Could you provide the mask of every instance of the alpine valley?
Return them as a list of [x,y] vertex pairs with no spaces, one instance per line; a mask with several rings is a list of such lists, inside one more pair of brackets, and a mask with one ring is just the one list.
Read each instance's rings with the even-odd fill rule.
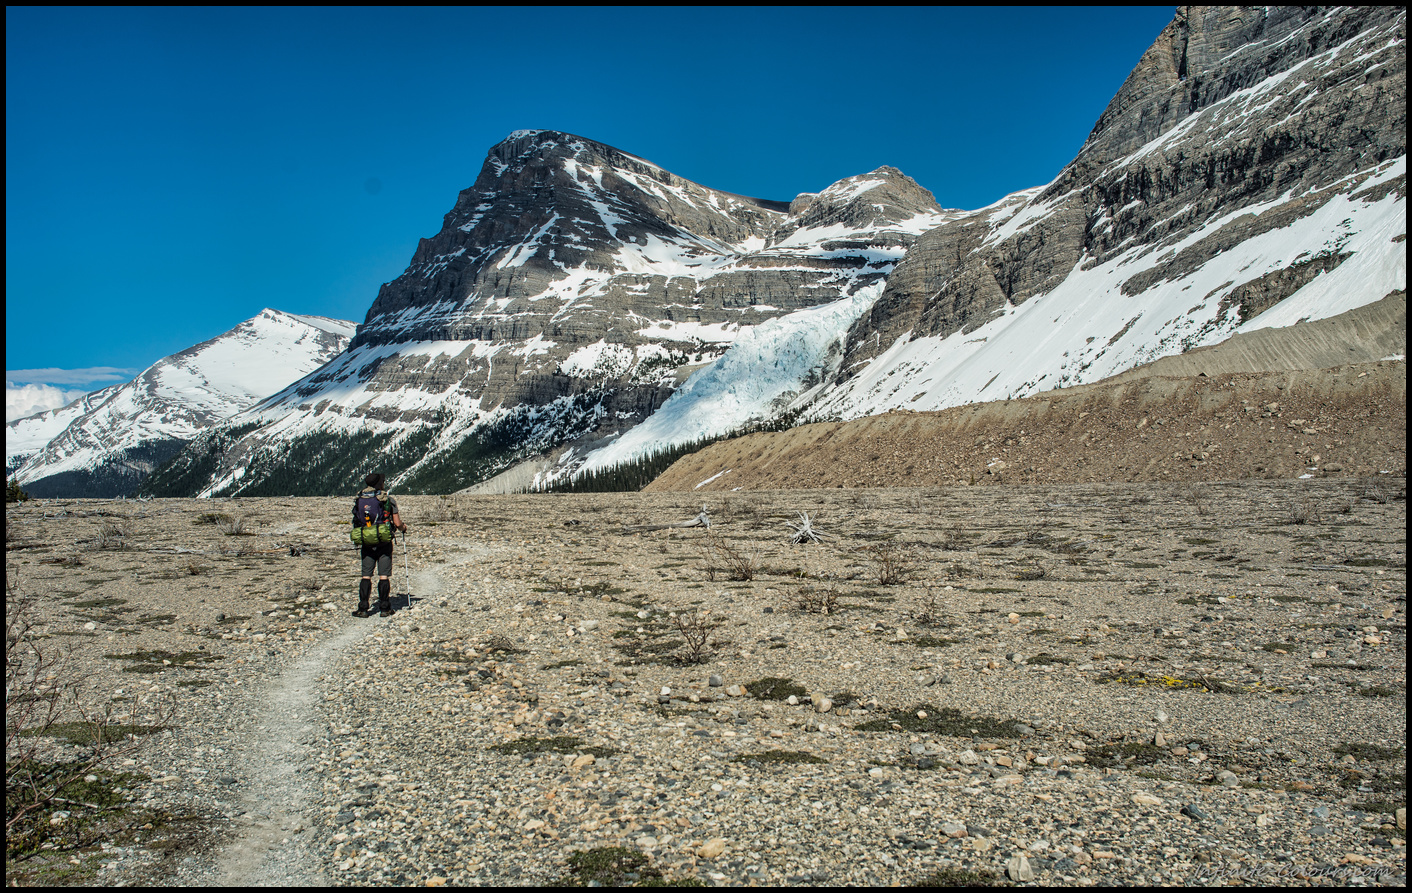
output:
[[[141,488],[149,496],[342,494],[374,461],[400,493],[450,492],[474,486],[539,486],[680,451],[732,433],[905,410],[925,412],[1088,384],[1254,330],[1295,329],[1391,298],[1401,313],[1385,314],[1402,349],[1348,354],[1344,362],[1375,361],[1405,353],[1405,9],[1180,7],[1104,111],[1075,158],[1051,181],[971,212],[945,208],[924,188],[891,166],[843,179],[821,192],[779,202],[730,194],[682,179],[642,158],[583,137],[546,130],[518,131],[491,148],[473,185],[461,192],[436,236],[422,240],[404,274],[383,286],[348,346],[265,400],[189,416],[163,443],[191,440]],[[126,447],[113,424],[75,420],[21,465],[21,482],[70,471],[79,431],[109,452]],[[119,396],[100,393],[44,422],[57,431],[63,413],[91,418]]]

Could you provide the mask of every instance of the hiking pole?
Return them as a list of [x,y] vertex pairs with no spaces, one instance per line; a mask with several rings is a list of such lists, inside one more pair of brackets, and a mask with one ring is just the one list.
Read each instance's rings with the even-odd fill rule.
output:
[[407,541],[407,534],[404,528],[402,532],[402,536],[404,547],[404,593],[407,599],[407,606],[409,610],[412,605],[412,594],[410,590],[410,578],[408,566]]

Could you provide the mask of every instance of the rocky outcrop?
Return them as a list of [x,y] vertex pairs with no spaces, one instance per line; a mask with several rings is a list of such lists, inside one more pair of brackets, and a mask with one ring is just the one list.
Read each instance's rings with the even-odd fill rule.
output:
[[[335,432],[376,431],[387,444],[431,437],[433,453],[388,470],[393,474],[419,465],[423,483],[460,487],[536,453],[580,437],[601,438],[631,427],[651,415],[691,371],[721,356],[740,332],[790,312],[838,301],[882,281],[920,233],[948,218],[931,194],[893,167],[880,168],[787,203],[734,195],[695,184],[620,149],[555,131],[521,131],[491,148],[473,185],[461,193],[436,236],[421,241],[405,273],[382,287],[346,354],[257,409],[259,428],[234,449],[215,477],[246,492],[261,485],[253,469],[274,461],[295,438],[330,438]],[[446,454],[468,452],[467,438],[506,446],[493,461],[482,451],[452,479],[443,474]]]
[[[1336,196],[1354,192],[1381,164],[1405,155],[1405,11],[1397,8],[1182,8],[1149,49],[1097,122],[1078,156],[1048,186],[1021,194],[926,233],[897,267],[881,300],[852,330],[840,378],[846,379],[904,335],[914,338],[970,332],[1006,309],[1050,292],[1076,269],[1088,270],[1122,257],[1137,269],[1122,288],[1140,310],[1143,294],[1158,283],[1179,280],[1225,250],[1314,214]],[[1206,337],[1217,340],[1251,317],[1251,301],[1226,296],[1225,305],[1246,308],[1210,329]],[[1130,263],[1148,255],[1159,255],[1149,263]]]

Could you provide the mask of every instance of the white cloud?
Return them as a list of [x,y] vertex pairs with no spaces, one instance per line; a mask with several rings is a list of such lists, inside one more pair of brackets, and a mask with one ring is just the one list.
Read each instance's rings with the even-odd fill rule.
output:
[[51,385],[87,385],[96,384],[101,387],[116,382],[125,382],[133,378],[136,374],[134,370],[107,366],[72,369],[48,368],[34,369],[6,370],[5,375],[8,387],[13,383],[43,383]]
[[63,389],[43,384],[27,384],[17,386],[6,380],[6,422],[54,409],[62,407],[84,395],[88,391],[80,389]]

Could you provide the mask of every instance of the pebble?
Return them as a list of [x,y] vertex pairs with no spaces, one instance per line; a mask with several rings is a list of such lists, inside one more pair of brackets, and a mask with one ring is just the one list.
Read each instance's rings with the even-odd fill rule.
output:
[[1022,854],[1018,854],[1008,859],[1005,865],[1005,873],[1013,882],[1028,882],[1034,880],[1035,875],[1029,860]]

